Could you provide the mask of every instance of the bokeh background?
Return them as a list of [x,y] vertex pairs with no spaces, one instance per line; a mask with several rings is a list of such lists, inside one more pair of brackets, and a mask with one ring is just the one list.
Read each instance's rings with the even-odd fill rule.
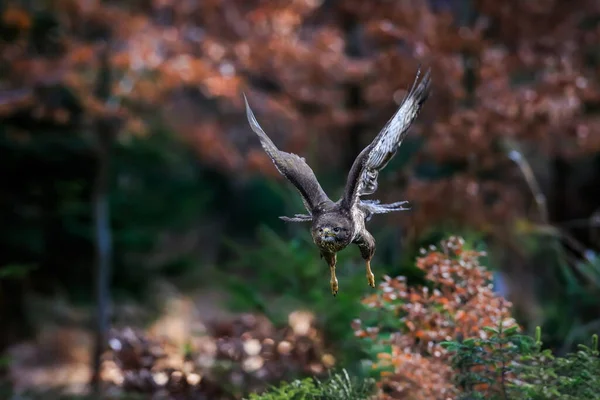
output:
[[[331,297],[327,267],[311,242],[307,224],[286,224],[276,217],[304,210],[295,190],[279,176],[246,122],[242,94],[246,93],[261,125],[280,148],[306,157],[331,198],[340,196],[349,166],[394,112],[421,66],[432,70],[433,92],[399,152],[381,176],[377,197],[383,201],[410,200],[412,211],[374,217],[369,226],[378,244],[373,266],[376,278],[402,275],[417,281],[422,278],[414,263],[420,249],[451,235],[461,235],[471,247],[488,251],[484,263],[494,274],[494,289],[513,303],[513,314],[526,331],[542,324],[547,345],[563,354],[600,327],[600,4],[590,0],[393,0],[211,0],[43,1],[21,0],[0,3],[0,351],[0,368],[7,391],[61,389],[84,392],[106,342],[114,350],[128,340],[140,344],[144,335],[169,338],[162,351],[180,355],[182,364],[193,354],[225,354],[230,363],[212,376],[212,398],[233,398],[295,376],[320,374],[334,365],[360,374],[366,355],[351,326],[364,297],[371,294],[357,248],[339,253],[340,296]],[[247,332],[295,345],[278,364],[231,355]],[[124,382],[107,368],[95,382]]]

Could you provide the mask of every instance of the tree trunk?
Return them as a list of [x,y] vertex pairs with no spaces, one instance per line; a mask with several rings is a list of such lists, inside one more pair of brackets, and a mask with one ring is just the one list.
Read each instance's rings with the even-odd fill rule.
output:
[[[92,200],[95,240],[96,269],[95,282],[97,308],[96,313],[96,335],[92,361],[93,373],[91,383],[93,391],[98,395],[101,390],[101,358],[106,346],[110,320],[109,314],[110,300],[110,284],[112,253],[112,241],[110,223],[109,200],[111,147],[116,130],[115,122],[108,115],[95,119],[93,127],[97,141],[98,157],[97,171]],[[110,98],[111,78],[108,57],[108,51],[104,50],[101,56],[101,65],[97,81],[96,96],[106,102]]]

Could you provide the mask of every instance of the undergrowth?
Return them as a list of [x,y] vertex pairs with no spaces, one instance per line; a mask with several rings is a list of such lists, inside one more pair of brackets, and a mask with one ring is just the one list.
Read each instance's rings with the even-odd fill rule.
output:
[[285,383],[278,387],[274,387],[270,390],[262,394],[254,394],[250,395],[249,400],[366,400],[371,396],[374,390],[374,382],[369,379],[365,380],[351,379],[346,370],[342,370],[341,372],[333,374],[326,380],[322,381],[315,378],[308,378],[301,380],[296,380],[289,383]]
[[485,331],[491,335],[485,338],[472,338],[462,341],[449,341],[441,344],[452,353],[451,364],[455,373],[453,381],[460,391],[457,400],[478,399],[503,400],[565,400],[586,399],[591,400],[600,399],[600,361],[598,347],[598,335],[593,335],[591,347],[580,344],[577,352],[568,354],[564,357],[555,357],[550,349],[542,349],[541,328],[537,327],[535,337],[519,334],[517,325],[504,330],[501,323],[497,328],[487,327]]

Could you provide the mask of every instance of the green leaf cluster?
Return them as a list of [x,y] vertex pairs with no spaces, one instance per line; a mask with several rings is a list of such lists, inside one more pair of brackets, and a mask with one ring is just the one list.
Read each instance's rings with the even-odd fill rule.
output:
[[501,325],[497,328],[485,328],[489,336],[485,338],[472,338],[461,341],[444,342],[443,346],[453,353],[451,361],[456,374],[453,380],[461,391],[460,399],[498,399],[551,400],[600,399],[600,360],[598,348],[598,335],[592,335],[592,346],[579,345],[579,350],[561,357],[555,356],[550,349],[542,349],[541,330],[538,326],[534,337],[520,334],[516,326],[505,329]]
[[369,379],[365,380],[351,379],[346,370],[342,370],[341,372],[333,374],[325,381],[320,381],[315,378],[308,378],[301,380],[296,380],[289,383],[284,383],[278,387],[274,387],[262,394],[251,394],[248,400],[366,400],[371,396],[374,390],[374,382]]

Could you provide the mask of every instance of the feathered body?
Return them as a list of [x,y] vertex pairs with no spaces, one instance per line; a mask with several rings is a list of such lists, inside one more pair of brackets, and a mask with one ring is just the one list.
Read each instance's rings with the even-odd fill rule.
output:
[[378,188],[377,178],[379,173],[394,156],[430,92],[430,70],[419,83],[420,71],[418,71],[415,81],[399,108],[376,137],[357,157],[350,170],[343,195],[338,201],[334,202],[326,195],[313,172],[304,159],[297,155],[279,150],[259,125],[245,97],[247,118],[253,131],[258,135],[262,146],[280,173],[294,185],[300,194],[308,214],[297,214],[293,217],[279,217],[285,221],[292,222],[312,222],[311,233],[313,240],[330,267],[332,292],[335,296],[338,291],[338,283],[335,275],[336,253],[353,243],[359,247],[362,257],[366,262],[367,279],[370,286],[375,287],[374,277],[369,265],[375,251],[375,240],[367,230],[365,224],[373,215],[408,209],[405,201],[382,205],[378,200],[366,200],[361,197],[373,194]]

